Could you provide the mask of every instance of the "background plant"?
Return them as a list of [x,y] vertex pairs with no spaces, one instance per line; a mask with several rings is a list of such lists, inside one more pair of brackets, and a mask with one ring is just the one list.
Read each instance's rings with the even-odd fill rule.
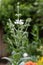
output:
[[[4,27],[4,40],[8,45],[8,46],[12,53],[12,51],[13,51],[17,53],[21,53],[19,54],[21,55],[26,52],[27,54],[28,52],[29,56],[33,55],[38,56],[36,55],[41,55],[39,56],[43,55],[42,51],[43,52],[42,46],[43,48],[43,43],[42,45],[43,42],[41,40],[40,31],[42,30],[43,32],[43,6],[42,2],[43,2],[42,0],[38,1],[39,0],[28,0],[30,1],[27,0],[27,2],[22,0],[21,1],[18,0],[17,2],[17,0],[15,1],[16,0],[9,1],[11,0],[5,0],[7,1],[3,0],[1,1],[0,10],[1,14],[0,15],[0,20]],[[20,15],[19,19],[22,19],[24,24],[22,25],[17,25],[13,23],[16,21],[17,17],[15,14],[17,14],[17,7],[16,9],[17,3],[19,1],[20,3],[19,6],[20,6],[20,10],[19,13],[21,13],[21,17]]]

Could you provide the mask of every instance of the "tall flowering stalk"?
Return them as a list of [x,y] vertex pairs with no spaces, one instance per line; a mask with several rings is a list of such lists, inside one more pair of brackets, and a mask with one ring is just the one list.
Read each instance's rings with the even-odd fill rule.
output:
[[22,19],[19,20],[19,18],[21,15],[19,12],[19,5],[20,3],[18,1],[17,6],[17,15],[16,13],[17,19],[14,23],[16,24],[20,24],[20,25],[24,24]]

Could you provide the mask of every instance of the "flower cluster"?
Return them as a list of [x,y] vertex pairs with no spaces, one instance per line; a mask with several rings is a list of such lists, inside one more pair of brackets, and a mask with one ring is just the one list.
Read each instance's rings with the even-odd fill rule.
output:
[[42,57],[38,60],[37,65],[43,65],[43,57]]
[[20,25],[24,24],[22,19],[19,20],[18,18],[14,23],[16,24],[20,24]]
[[36,63],[31,61],[27,62],[26,61],[25,65],[36,65]]

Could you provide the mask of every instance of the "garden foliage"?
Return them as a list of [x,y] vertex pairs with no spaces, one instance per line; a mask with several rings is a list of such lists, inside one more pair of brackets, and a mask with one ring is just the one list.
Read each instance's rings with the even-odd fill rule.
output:
[[[0,5],[0,22],[3,24],[4,28],[4,35],[3,39],[4,37],[4,42],[6,42],[7,43],[9,48],[11,52],[11,54],[14,53],[12,54],[18,54],[16,56],[14,55],[13,58],[17,58],[15,60],[15,62],[18,62],[18,59],[19,61],[22,56],[22,54],[26,52],[26,54],[27,52],[29,56],[35,55],[33,56],[39,56],[43,55],[43,41],[42,43],[43,36],[41,39],[40,33],[42,29],[43,31],[43,1],[41,0],[11,0],[13,1],[9,0],[1,0]],[[19,13],[21,14],[19,17],[20,20],[23,20],[23,24],[22,25],[18,24],[15,24],[15,22],[18,18],[17,14],[16,16],[17,12],[17,2],[20,2],[19,7],[19,11],[20,9]]]

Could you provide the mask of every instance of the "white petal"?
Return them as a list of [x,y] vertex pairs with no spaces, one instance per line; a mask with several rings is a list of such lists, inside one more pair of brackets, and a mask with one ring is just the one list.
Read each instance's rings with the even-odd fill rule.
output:
[[24,52],[23,57],[27,57],[28,55],[29,54],[25,53]]
[[20,22],[23,22],[22,18],[21,20],[20,18]]
[[21,20],[18,19],[13,23],[22,25],[23,24],[23,20],[19,19]]
[[21,25],[24,23],[22,22],[18,23]]

